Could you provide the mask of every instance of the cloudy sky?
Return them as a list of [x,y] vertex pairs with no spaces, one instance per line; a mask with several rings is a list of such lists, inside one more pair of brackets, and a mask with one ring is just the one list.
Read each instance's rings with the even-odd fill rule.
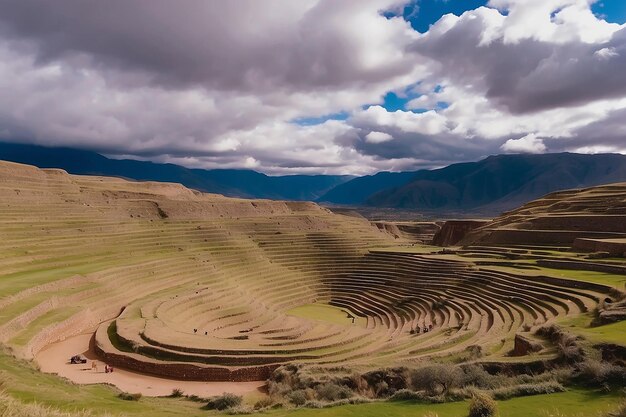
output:
[[442,166],[498,153],[574,151],[589,153],[626,151],[626,0],[185,0],[0,0],[0,138],[7,141],[86,148],[112,156],[176,163],[191,167],[246,167],[272,174],[302,173],[365,174],[383,170],[403,170]]

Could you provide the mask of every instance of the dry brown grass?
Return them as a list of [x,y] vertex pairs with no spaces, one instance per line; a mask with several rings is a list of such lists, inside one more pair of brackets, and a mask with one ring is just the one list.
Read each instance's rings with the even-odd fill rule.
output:
[[[35,403],[26,404],[16,400],[5,392],[0,391],[0,417],[92,417],[95,415],[90,412],[84,410],[70,411],[63,411]],[[102,417],[110,416],[108,413]]]

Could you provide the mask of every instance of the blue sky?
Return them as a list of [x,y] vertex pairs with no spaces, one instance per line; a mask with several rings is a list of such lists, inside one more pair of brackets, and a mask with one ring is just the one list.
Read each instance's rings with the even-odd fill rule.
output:
[[459,15],[466,11],[475,9],[481,6],[486,5],[487,1],[483,0],[418,0],[413,2],[404,9],[404,18],[409,21],[414,29],[422,33],[428,30],[429,26],[436,22],[442,16],[449,13]]
[[[417,0],[405,7],[403,15],[411,24],[414,29],[422,33],[428,30],[429,26],[436,22],[442,16],[449,13],[459,15],[466,11],[475,9],[488,3],[486,0]],[[611,23],[618,23],[622,24],[626,22],[626,0],[599,0],[593,4],[592,9],[596,15],[601,16]]]
[[601,0],[592,5],[592,9],[596,15],[601,16],[609,22],[622,24],[626,22],[626,0]]

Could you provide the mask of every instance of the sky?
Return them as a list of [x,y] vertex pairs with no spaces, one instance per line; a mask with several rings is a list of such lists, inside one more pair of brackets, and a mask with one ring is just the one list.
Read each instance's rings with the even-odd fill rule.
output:
[[293,174],[364,174],[438,167],[502,153],[578,152],[583,153],[626,152],[626,0],[191,0],[0,0],[0,140],[92,150],[113,157],[174,163],[195,168],[248,168],[274,175]]

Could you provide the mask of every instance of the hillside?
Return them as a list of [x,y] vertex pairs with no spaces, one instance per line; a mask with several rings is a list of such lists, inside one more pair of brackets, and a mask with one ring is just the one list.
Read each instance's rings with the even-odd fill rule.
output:
[[95,152],[66,148],[53,148],[0,142],[0,160],[4,160],[36,166],[42,168],[59,168],[73,174],[88,175],[104,175],[144,181],[156,181],[180,183],[188,187],[205,192],[222,194],[226,196],[252,198],[266,198],[280,200],[314,200],[335,186],[351,179],[351,176],[311,175],[269,176],[251,170],[233,169],[216,169],[212,170],[192,169],[172,164],[161,164],[145,161],[109,159]]
[[[535,253],[524,251],[525,270],[509,263],[492,249],[452,253],[419,244],[407,238],[434,228],[437,224],[372,224],[360,216],[338,215],[314,203],[240,199],[202,193],[174,183],[128,181],[117,178],[71,175],[59,169],[46,169],[0,161],[0,337],[0,382],[11,398],[36,398],[38,402],[69,408],[104,411],[139,416],[195,415],[204,404],[177,397],[166,398],[175,389],[203,397],[234,391],[246,394],[249,407],[264,397],[267,410],[277,399],[256,390],[268,378],[280,384],[286,372],[308,372],[310,388],[329,377],[346,389],[359,389],[366,398],[387,398],[392,394],[377,392],[381,379],[406,390],[406,376],[385,374],[395,369],[418,368],[433,362],[478,364],[486,369],[543,369],[556,358],[553,343],[536,335],[541,328],[565,320],[584,319],[596,309],[613,319],[621,310],[602,310],[601,301],[621,297],[623,277],[578,275],[565,278],[534,269]],[[143,399],[131,410],[115,389],[159,398]],[[81,354],[97,367],[69,363],[70,356]],[[286,399],[298,383],[296,379],[282,394]],[[104,364],[115,366],[115,374],[101,372]],[[621,198],[621,189],[608,189],[606,194]],[[622,332],[608,338],[622,346]],[[573,254],[555,255],[556,261],[568,259]],[[328,401],[313,389],[316,400]],[[356,376],[362,389],[350,384]],[[158,408],[156,401],[170,409]]]
[[[533,201],[517,209],[504,213],[490,222],[468,234],[461,243],[467,245],[509,245],[514,244],[564,246],[572,246],[579,239],[601,242],[605,240],[615,242],[626,241],[626,183],[617,183],[608,185],[555,192]],[[623,243],[620,255],[626,254],[626,243]]]
[[[390,174],[355,179],[339,186],[325,195],[319,200],[345,204],[363,204],[376,207],[409,208],[440,213],[468,210],[481,214],[492,215],[515,207],[553,191],[622,181],[626,181],[626,156],[615,154],[584,155],[580,154],[562,153],[537,155],[503,155],[491,156],[478,162],[455,164],[436,170],[423,170],[412,173]],[[345,195],[356,196],[349,201]]]

